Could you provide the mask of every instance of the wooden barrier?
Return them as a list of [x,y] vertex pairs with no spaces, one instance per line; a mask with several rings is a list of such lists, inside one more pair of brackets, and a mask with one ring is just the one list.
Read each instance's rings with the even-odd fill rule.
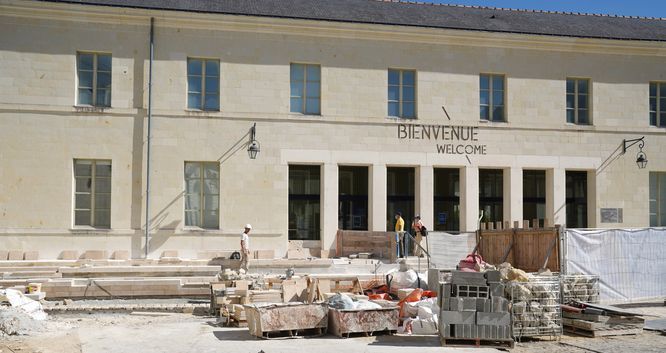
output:
[[559,272],[560,268],[559,252],[560,254],[559,226],[554,227],[523,229],[518,228],[498,230],[479,230],[477,237],[479,252],[485,261],[491,264],[496,265],[506,262],[511,263],[513,267],[521,269],[527,272],[536,272],[543,267],[553,272]]
[[336,256],[341,257],[365,252],[371,253],[377,258],[389,259],[394,262],[397,258],[396,247],[395,232],[363,231],[358,231],[338,230],[336,242]]

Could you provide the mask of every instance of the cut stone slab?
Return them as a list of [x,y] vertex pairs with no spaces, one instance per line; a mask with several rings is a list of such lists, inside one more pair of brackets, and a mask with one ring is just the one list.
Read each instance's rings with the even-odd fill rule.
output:
[[112,257],[115,260],[128,260],[130,256],[129,251],[125,250],[117,250],[113,252]]
[[23,258],[25,260],[38,260],[39,258],[39,252],[37,251],[26,251],[25,253],[24,251]]
[[266,337],[272,332],[290,330],[304,330],[318,328],[326,329],[328,326],[328,308],[326,304],[307,304],[287,303],[285,304],[269,304],[265,305],[255,304],[244,306],[248,324],[248,328],[251,334],[257,337]]
[[162,258],[165,257],[171,258],[175,258],[179,257],[179,255],[178,250],[167,250],[163,251],[160,257]]
[[12,250],[8,251],[8,259],[9,261],[16,260],[23,260],[23,251],[21,250]]
[[8,256],[9,252],[5,250],[0,250],[0,261],[3,261],[8,259]]
[[79,252],[76,250],[65,250],[61,252],[58,258],[61,260],[77,260],[79,257]]
[[82,256],[83,259],[102,260],[108,259],[108,254],[106,250],[86,250]]

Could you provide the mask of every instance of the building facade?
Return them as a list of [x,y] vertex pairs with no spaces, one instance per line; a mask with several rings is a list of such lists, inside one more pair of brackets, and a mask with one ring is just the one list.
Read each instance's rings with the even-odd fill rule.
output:
[[[336,2],[286,1],[284,10],[261,0],[244,2],[249,9],[238,9],[238,2],[189,1],[169,9],[155,1],[0,1],[0,249],[38,250],[43,258],[56,258],[62,250],[81,249],[130,250],[134,259],[145,255],[144,226],[149,223],[149,257],[159,257],[162,251],[176,249],[185,257],[194,257],[199,250],[238,249],[243,224],[253,224],[252,247],[285,253],[289,239],[301,239],[308,248],[332,249],[337,229],[391,230],[396,211],[408,221],[418,213],[429,230],[476,231],[480,220],[510,222],[539,219],[540,224],[585,228],[666,226],[666,21],[661,20],[439,6],[359,0]],[[436,25],[463,13],[479,19],[463,28]],[[249,157],[247,149],[254,124],[260,150],[255,160]],[[436,24],[413,22],[409,17],[428,12]],[[486,24],[508,16],[512,26]],[[151,17],[154,30],[152,72],[150,62]],[[637,165],[639,150],[647,157],[645,169]],[[146,223],[146,196],[148,173],[150,186]],[[150,158],[147,150],[150,105]],[[579,28],[574,34],[556,28]],[[537,26],[544,19],[553,26]]]

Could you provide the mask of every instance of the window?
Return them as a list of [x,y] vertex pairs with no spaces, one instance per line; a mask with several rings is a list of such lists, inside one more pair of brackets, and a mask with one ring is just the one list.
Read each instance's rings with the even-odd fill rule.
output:
[[587,228],[587,172],[583,171],[566,171],[566,226],[569,228]]
[[110,228],[111,188],[111,161],[107,160],[80,160],[78,159],[74,161],[75,193],[74,222],[75,226],[89,226],[101,228]]
[[320,101],[321,97],[320,93],[321,83],[320,73],[321,69],[319,65],[307,64],[290,64],[290,85],[291,89],[290,98],[290,111],[294,113],[299,113],[311,115],[320,115]]
[[188,109],[193,109],[207,111],[219,111],[219,78],[220,74],[219,67],[219,60],[201,59],[197,59],[189,58],[187,63],[188,93]]
[[219,188],[219,162],[185,162],[185,226],[198,227],[208,229],[219,229],[219,201],[220,197]]
[[504,84],[505,80],[503,75],[481,74],[480,77],[480,119],[485,120],[502,122],[506,121],[505,116],[505,88]]
[[439,231],[459,231],[460,201],[460,196],[459,169],[435,168],[434,173],[434,230]]
[[111,107],[111,83],[112,79],[111,75],[112,65],[110,54],[87,53],[77,53],[78,96],[78,105],[84,105],[100,107]]
[[339,191],[338,228],[345,230],[368,230],[368,167],[358,166],[339,166]]
[[395,228],[395,216],[397,212],[401,212],[403,220],[405,220],[405,226],[404,230],[411,233],[411,221],[415,214],[415,168],[411,167],[387,167],[387,230],[392,232]]
[[523,170],[523,220],[532,220],[537,219],[539,223],[538,226],[545,226],[546,190],[546,172],[543,170]]
[[590,122],[589,101],[589,91],[590,81],[587,79],[582,79],[568,78],[566,82],[566,118],[568,123],[583,125],[588,125]]
[[649,90],[650,92],[650,99],[649,103],[650,115],[650,125],[658,127],[666,127],[666,82],[651,82]]
[[479,206],[482,211],[483,209],[483,217],[482,222],[492,222],[503,221],[503,170],[490,169],[486,170],[482,168],[479,172]]
[[666,227],[666,172],[650,172],[649,179],[650,188],[649,203],[649,207],[650,227]]
[[388,69],[388,115],[391,117],[396,117],[408,119],[412,119],[416,118],[416,107],[415,103],[416,99],[416,71],[411,70]]
[[289,191],[288,208],[289,212],[288,221],[288,238],[291,240],[320,240],[320,166],[300,165],[289,165]]

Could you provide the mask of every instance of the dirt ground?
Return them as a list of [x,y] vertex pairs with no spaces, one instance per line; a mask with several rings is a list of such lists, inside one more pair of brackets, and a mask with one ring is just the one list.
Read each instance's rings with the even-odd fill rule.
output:
[[[250,336],[247,329],[217,327],[214,318],[189,314],[157,313],[79,313],[51,315],[44,331],[25,336],[0,337],[0,353],[93,353],[112,352],[116,353],[201,352],[295,353],[304,352],[328,353],[337,352],[353,353],[358,352],[417,352],[421,353],[434,352],[499,352],[488,348],[476,349],[442,348],[436,336],[384,336],[341,339],[331,336],[303,339],[263,340]],[[512,353],[538,352],[597,352],[609,353],[622,352],[664,352],[666,348],[666,336],[654,332],[644,331],[642,335],[591,339],[566,335],[557,340],[534,340],[517,343]],[[660,317],[666,317],[666,306],[631,309]]]

